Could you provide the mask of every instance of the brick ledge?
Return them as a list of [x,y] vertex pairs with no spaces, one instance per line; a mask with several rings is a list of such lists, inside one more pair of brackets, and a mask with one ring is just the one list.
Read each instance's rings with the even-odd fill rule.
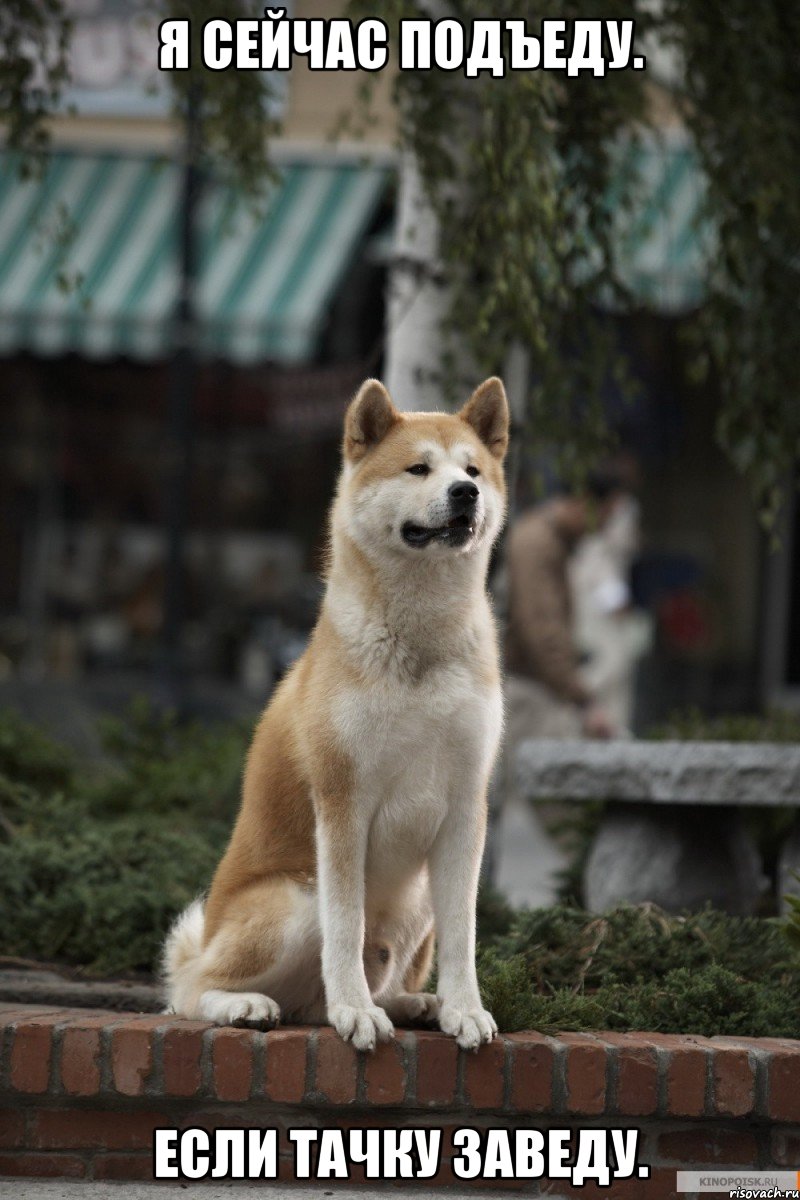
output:
[[357,1054],[328,1028],[283,1027],[267,1033],[213,1026],[169,1016],[0,1004],[0,1174],[42,1174],[102,1178],[149,1178],[152,1129],[165,1124],[280,1124],[289,1128],[299,1108],[309,1120],[318,1111],[320,1124],[379,1120],[386,1124],[428,1123],[448,1127],[464,1124],[610,1125],[629,1122],[650,1130],[652,1161],[659,1167],[681,1165],[796,1166],[800,1153],[800,1101],[800,1042],[780,1039],[713,1038],[642,1033],[566,1033],[551,1037],[529,1032],[506,1035],[473,1055],[459,1051],[452,1039],[429,1031],[399,1031],[396,1040],[370,1055]]

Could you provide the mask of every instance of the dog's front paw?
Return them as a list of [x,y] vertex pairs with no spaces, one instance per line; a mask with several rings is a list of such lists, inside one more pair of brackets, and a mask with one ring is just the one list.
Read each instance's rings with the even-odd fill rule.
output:
[[427,1023],[436,1021],[439,1013],[439,1003],[437,997],[430,993],[401,993],[386,1001],[386,1011],[395,1023],[400,1024],[411,1022],[418,1022]]
[[476,1050],[481,1043],[491,1041],[497,1032],[497,1025],[490,1013],[479,1006],[473,1007],[463,1007],[445,1002],[441,1004],[439,1015],[439,1024],[442,1031],[455,1037],[459,1046],[467,1050]]
[[394,1036],[394,1029],[391,1021],[383,1009],[376,1006],[357,1007],[344,1004],[335,1004],[328,1007],[328,1018],[330,1023],[345,1041],[350,1041],[356,1049],[363,1051],[374,1050],[377,1041],[387,1041]]

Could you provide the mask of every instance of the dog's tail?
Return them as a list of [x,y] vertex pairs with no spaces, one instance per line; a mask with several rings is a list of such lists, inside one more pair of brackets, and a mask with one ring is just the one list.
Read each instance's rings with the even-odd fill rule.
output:
[[187,1015],[193,1015],[185,1010],[193,1005],[187,1003],[187,990],[193,991],[191,985],[203,948],[204,920],[204,900],[199,898],[194,901],[178,916],[167,934],[161,961],[161,974],[168,1010]]

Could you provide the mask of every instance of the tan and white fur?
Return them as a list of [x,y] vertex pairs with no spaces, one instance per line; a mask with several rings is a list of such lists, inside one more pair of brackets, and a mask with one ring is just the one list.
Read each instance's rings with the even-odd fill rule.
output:
[[[496,1024],[481,1004],[475,969],[475,905],[485,828],[487,787],[501,732],[502,705],[496,636],[485,587],[490,552],[505,515],[503,463],[508,441],[508,410],[503,384],[495,378],[485,381],[458,414],[398,412],[381,383],[368,379],[346,412],[341,477],[331,515],[327,585],[319,619],[306,652],[280,684],[256,728],[246,765],[240,814],[205,903],[197,901],[177,920],[166,940],[164,967],[169,1003],[176,1013],[224,1024],[328,1021],[361,1051],[393,1036],[393,1022],[432,1020],[467,1049],[494,1037]],[[424,992],[433,957],[434,931],[438,947],[438,995]]]

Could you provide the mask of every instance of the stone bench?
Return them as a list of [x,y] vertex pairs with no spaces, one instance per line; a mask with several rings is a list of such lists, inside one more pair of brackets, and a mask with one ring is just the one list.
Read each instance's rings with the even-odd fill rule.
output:
[[[760,743],[529,740],[521,744],[517,757],[518,780],[525,794],[535,801],[608,802],[588,857],[584,878],[584,899],[589,909],[600,912],[621,902],[653,902],[672,912],[697,908],[707,903],[736,914],[752,914],[767,886],[759,853],[741,815],[744,807],[800,806],[800,746]],[[796,824],[783,847],[779,864],[779,893],[800,891],[792,873],[800,867],[800,827]]]

